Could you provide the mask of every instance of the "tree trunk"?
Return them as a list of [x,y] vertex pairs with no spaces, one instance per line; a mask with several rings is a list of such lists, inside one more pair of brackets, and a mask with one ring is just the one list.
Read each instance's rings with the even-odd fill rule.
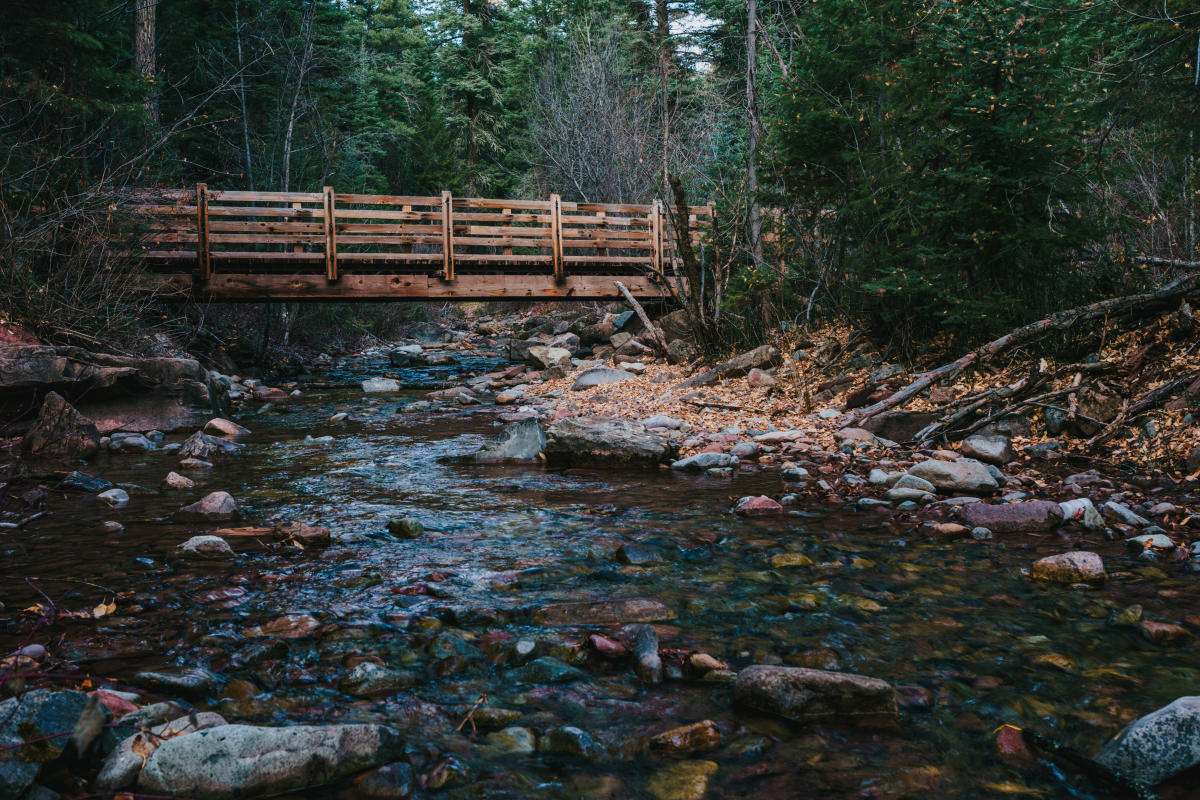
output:
[[153,123],[157,124],[159,120],[159,113],[157,89],[154,85],[156,77],[156,13],[158,0],[135,0],[134,8],[133,53],[134,66],[148,84],[146,103],[146,111]]
[[756,168],[756,160],[760,134],[757,92],[757,19],[756,0],[747,0],[746,46],[747,52],[746,75],[746,112],[748,139],[747,152],[747,192],[749,203],[748,237],[752,257],[756,268],[762,267],[764,260],[761,211],[757,197],[758,187]]
[[669,150],[670,128],[669,88],[670,36],[668,0],[655,0],[659,68],[661,85],[662,105],[661,135],[662,139],[662,173],[664,189],[669,185]]
[[245,67],[243,51],[242,24],[240,20],[240,2],[234,3],[236,45],[238,61],[239,94],[246,175],[246,190],[254,191],[255,187],[246,98]]

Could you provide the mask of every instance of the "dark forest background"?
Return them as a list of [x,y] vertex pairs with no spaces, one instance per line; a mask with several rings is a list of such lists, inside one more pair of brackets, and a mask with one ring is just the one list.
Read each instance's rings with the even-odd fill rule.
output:
[[[638,202],[671,198],[666,177],[676,176],[692,201],[718,207],[721,263],[711,265],[707,318],[721,347],[756,343],[780,326],[846,317],[902,349],[974,342],[1052,310],[1135,291],[1198,265],[1196,130],[1200,125],[1200,10],[1188,0],[1054,0],[1048,3],[861,0],[427,0],[44,0],[7,4],[0,30],[0,314],[48,341],[133,349],[156,329],[196,332],[204,312],[164,310],[132,289],[137,267],[112,244],[123,198],[131,187],[209,185],[213,188],[435,194],[444,189],[471,196]],[[309,308],[302,312],[369,329],[396,315]],[[288,308],[266,306],[241,312],[272,322]]]

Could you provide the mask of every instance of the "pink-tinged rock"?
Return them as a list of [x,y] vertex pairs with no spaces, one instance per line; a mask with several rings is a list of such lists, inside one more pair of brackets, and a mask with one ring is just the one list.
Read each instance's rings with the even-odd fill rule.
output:
[[1063,583],[1102,582],[1106,580],[1107,576],[1102,558],[1097,553],[1086,551],[1075,551],[1047,557],[1039,560],[1032,565],[1031,571],[1032,577],[1036,579]]
[[281,389],[270,387],[260,386],[253,389],[254,397],[260,401],[272,403],[286,403],[289,399],[289,395]]
[[1020,728],[1006,724],[997,729],[995,743],[997,754],[1006,759],[1025,761],[1032,761],[1034,757],[1026,745]]
[[619,642],[599,634],[593,634],[588,637],[588,643],[601,657],[612,660],[618,660],[628,657],[629,651],[625,645]]
[[102,704],[112,713],[113,719],[117,719],[138,709],[137,705],[129,700],[115,693],[104,690],[97,690],[89,694],[95,695],[101,704]]
[[983,503],[974,503],[962,507],[959,513],[963,523],[971,527],[985,527],[995,533],[1003,533],[1052,530],[1063,522],[1063,514],[1060,505],[1052,501],[1032,501],[1028,502],[994,505]]
[[698,452],[707,453],[720,453],[724,452],[723,445],[717,442],[708,445]]
[[737,503],[734,510],[736,514],[749,517],[768,516],[782,514],[784,510],[782,505],[767,496],[752,496],[741,498]]

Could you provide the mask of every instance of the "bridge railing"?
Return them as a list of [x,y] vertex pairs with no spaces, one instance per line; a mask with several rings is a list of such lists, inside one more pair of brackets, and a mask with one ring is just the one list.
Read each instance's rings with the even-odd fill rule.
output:
[[[324,272],[327,281],[337,282],[343,271],[422,273],[453,282],[458,274],[505,273],[553,275],[559,283],[569,274],[668,275],[676,249],[662,204],[606,204],[565,202],[557,195],[538,201],[454,197],[449,191],[433,197],[337,193],[329,186],[319,193],[212,190],[202,183],[194,190],[141,191],[132,210],[143,224],[137,247],[143,257],[162,271],[193,269],[202,282],[224,267],[261,272],[286,271]],[[713,209],[711,204],[691,207],[688,234],[696,247],[712,242]]]

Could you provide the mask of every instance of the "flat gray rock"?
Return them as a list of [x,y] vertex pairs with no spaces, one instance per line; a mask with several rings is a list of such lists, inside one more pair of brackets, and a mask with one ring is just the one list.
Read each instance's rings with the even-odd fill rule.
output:
[[934,459],[930,459],[916,464],[908,470],[908,474],[926,480],[940,491],[953,492],[986,493],[994,492],[998,487],[997,481],[988,471],[984,464],[976,460],[963,458],[951,462]]
[[553,425],[547,431],[548,440],[545,452],[550,463],[564,464],[625,465],[653,466],[668,460],[675,451],[667,440],[646,428],[639,422],[627,419],[597,416],[564,418]]
[[186,796],[195,800],[236,800],[280,794],[327,784],[342,777],[395,760],[402,754],[403,744],[398,732],[386,726],[367,724],[321,726],[259,727],[244,725],[227,725],[164,741],[149,758],[136,784],[139,793]]
[[583,372],[571,386],[572,391],[577,391],[597,386],[615,383],[635,378],[635,374],[626,370],[604,367],[598,367]]

